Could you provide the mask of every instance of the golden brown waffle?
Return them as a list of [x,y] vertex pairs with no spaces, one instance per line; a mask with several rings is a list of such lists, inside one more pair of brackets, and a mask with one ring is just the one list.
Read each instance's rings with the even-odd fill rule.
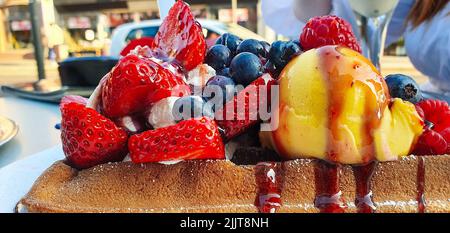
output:
[[[229,161],[186,161],[174,165],[148,164],[139,165],[127,162],[100,165],[86,170],[78,171],[59,161],[42,174],[30,191],[18,204],[18,212],[220,212],[258,212],[255,202],[258,196],[257,165],[236,165]],[[425,212],[450,212],[450,156],[436,156],[418,157],[410,156],[400,161],[381,163],[377,164],[372,180],[373,201],[377,207],[376,212],[418,212],[418,193],[420,188],[419,179],[423,170]],[[304,212],[311,213],[320,211],[313,205],[316,197],[315,166],[320,161],[304,159],[277,163],[277,175],[282,176],[281,195],[282,205],[277,212]],[[356,212],[355,201],[355,180],[351,166],[343,166],[341,171],[340,186],[347,207],[345,212]]]

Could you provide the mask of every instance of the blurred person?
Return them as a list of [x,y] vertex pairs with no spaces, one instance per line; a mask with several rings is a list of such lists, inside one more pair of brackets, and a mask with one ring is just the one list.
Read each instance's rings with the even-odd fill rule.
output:
[[[394,11],[392,19],[388,27],[386,46],[397,41],[402,36],[404,37],[406,50],[411,61],[417,69],[430,78],[430,82],[422,86],[424,90],[431,92],[450,95],[450,0],[400,0]],[[263,16],[267,25],[278,33],[293,39],[298,39],[305,24],[310,18],[320,15],[336,15],[347,20],[353,26],[356,36],[360,37],[357,28],[357,21],[348,0],[280,0],[276,1],[270,0],[262,0],[262,6]]]
[[46,36],[47,40],[47,44],[49,51],[49,59],[53,61],[60,61],[61,57],[60,56],[60,46],[64,44],[64,31],[55,23],[51,23],[47,30]]

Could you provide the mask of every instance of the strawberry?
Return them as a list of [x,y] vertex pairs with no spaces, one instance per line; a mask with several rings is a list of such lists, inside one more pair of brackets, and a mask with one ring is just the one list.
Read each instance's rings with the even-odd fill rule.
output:
[[131,136],[128,144],[130,153],[131,160],[135,163],[142,163],[183,160],[204,159],[225,159],[225,153],[224,145],[216,124],[212,119],[204,117],[200,118],[183,121],[175,125],[163,128],[147,131],[143,133]]
[[[234,99],[226,103],[224,107],[216,111],[215,116],[218,125],[223,131],[225,140],[229,140],[241,134],[254,125],[260,122],[259,111],[260,106],[266,105],[270,103],[271,92],[271,86],[277,82],[268,74],[265,74],[254,81],[242,91],[235,96]],[[259,98],[262,96],[259,91],[266,91],[267,98]],[[262,103],[259,101],[267,101],[266,103]],[[238,104],[243,104],[243,106],[238,106]],[[243,111],[239,111],[242,107]]]
[[191,12],[188,4],[181,0],[176,2],[170,10],[168,15],[164,20],[155,38],[153,45],[154,50],[162,56],[174,59],[178,62],[188,71],[193,69],[203,62],[206,54],[206,44],[201,25],[195,20]]
[[61,137],[63,146],[63,150],[67,159],[75,168],[82,169],[91,167],[102,163],[120,161],[127,155],[127,136],[126,132],[119,128],[110,120],[101,115],[93,109],[85,107],[84,105],[76,103],[66,103],[61,108],[62,117],[61,130]]
[[300,37],[300,41],[302,46],[305,51],[323,46],[330,45],[338,45],[345,46],[358,52],[361,53],[361,48],[352,30],[351,26],[348,22],[343,19],[336,16],[328,16],[321,16],[315,17],[309,20],[303,29],[303,31]]
[[190,93],[190,89],[182,77],[174,75],[173,73],[151,59],[138,56],[134,54],[130,54],[122,59],[118,63],[109,74],[110,76],[105,82],[102,91],[102,101],[103,113],[108,117],[113,118],[131,115],[135,113],[140,113],[147,109],[150,105],[164,98],[171,96],[183,96]]
[[68,96],[64,96],[61,100],[60,105],[61,108],[65,105],[69,103],[75,102],[76,103],[82,104],[82,105],[86,106],[88,102],[88,99],[85,98],[80,96],[72,95],[66,95]]
[[135,39],[130,41],[123,49],[120,54],[121,56],[125,56],[127,55],[134,50],[139,46],[143,47],[147,46],[151,47],[153,43],[154,39],[151,37],[142,37],[144,38]]
[[418,141],[414,150],[414,154],[419,155],[439,155],[443,154],[450,153],[450,106],[446,102],[437,100],[425,100],[417,103],[416,108],[418,113],[424,120],[427,124],[427,127],[422,135],[420,136]]

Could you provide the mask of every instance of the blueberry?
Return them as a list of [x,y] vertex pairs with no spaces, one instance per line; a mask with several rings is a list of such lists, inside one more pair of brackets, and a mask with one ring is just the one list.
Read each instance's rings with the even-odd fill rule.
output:
[[400,98],[404,100],[415,104],[423,100],[422,93],[416,81],[410,77],[405,75],[399,74],[394,74],[386,76],[385,80],[388,86],[391,97],[396,98]]
[[295,41],[290,41],[286,43],[284,52],[282,56],[282,57],[286,63],[286,64],[295,57],[301,54],[302,52],[299,42]]
[[282,70],[289,62],[291,60],[302,52],[298,41],[291,41],[285,42],[281,41],[277,41],[272,44],[268,55],[268,59],[275,65],[278,70]]
[[231,60],[230,71],[231,75],[234,81],[239,84],[246,86],[251,83],[263,74],[263,67],[261,62],[259,58],[255,55],[248,52],[244,52],[239,54]]
[[230,70],[229,68],[225,68],[216,72],[216,75],[226,76],[227,77],[231,77]]
[[301,50],[302,47],[300,41],[298,39],[290,41],[296,44],[300,47]]
[[172,114],[175,120],[178,121],[187,120],[193,118],[198,118],[204,116],[214,118],[214,113],[211,108],[207,106],[205,102],[200,96],[185,96],[175,101],[172,111]]
[[275,66],[282,66],[284,63],[282,56],[285,48],[286,42],[282,41],[276,41],[274,42],[273,42],[269,51],[268,58]]
[[205,58],[205,63],[207,64],[216,70],[221,70],[228,66],[231,60],[231,53],[229,49],[226,46],[222,45],[214,45],[209,49]]
[[265,41],[260,41],[260,42],[264,49],[266,56],[267,56],[270,50],[271,45],[267,42]]
[[[220,90],[220,95],[224,98],[220,99],[221,103],[217,103],[219,106],[224,104],[229,101],[232,100],[236,92],[235,82],[231,78],[223,76],[217,75],[210,79],[207,83],[204,92],[206,95],[206,92],[210,93],[211,97],[207,99],[212,99],[217,95],[214,93]],[[206,88],[208,90],[205,92]],[[212,104],[216,104],[216,103],[212,103]]]
[[239,54],[245,52],[253,53],[254,54],[261,58],[262,57],[266,57],[266,53],[264,47],[260,42],[260,41],[253,39],[249,39],[242,41],[242,43],[238,46],[237,50],[237,54]]
[[240,38],[234,35],[229,33],[226,33],[217,39],[216,44],[220,44],[226,46],[231,51],[232,55],[235,55],[236,53],[237,48],[240,44],[242,41]]
[[271,74],[272,77],[277,78],[279,76],[280,72],[280,70],[278,70],[274,64],[269,60],[269,62],[268,60],[264,66],[264,72],[267,73]]

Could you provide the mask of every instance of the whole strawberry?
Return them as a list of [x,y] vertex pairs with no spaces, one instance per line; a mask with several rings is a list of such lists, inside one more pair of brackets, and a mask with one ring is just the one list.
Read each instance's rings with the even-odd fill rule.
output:
[[104,84],[102,91],[102,107],[104,115],[110,118],[114,118],[132,115],[135,113],[140,113],[146,110],[154,103],[164,98],[171,96],[183,96],[190,93],[190,88],[184,81],[182,77],[175,75],[169,70],[165,68],[151,59],[138,56],[134,54],[130,54],[121,59],[114,69],[110,73]]
[[216,123],[212,119],[205,117],[196,119],[186,120],[172,126],[147,131],[143,133],[131,136],[128,144],[130,153],[131,160],[135,163],[143,163],[182,160],[205,159],[225,159],[225,153],[224,145]]
[[206,54],[206,44],[201,25],[195,20],[188,5],[184,1],[178,0],[170,10],[168,15],[164,20],[155,37],[153,47],[157,53],[160,53],[160,56],[166,57],[174,59],[184,67],[188,71],[193,69],[203,62]]
[[426,128],[424,132],[420,137],[414,150],[414,154],[419,155],[440,155],[450,153],[450,106],[446,102],[437,100],[426,100],[418,103],[416,106],[417,111],[424,120],[426,124]]
[[328,45],[339,45],[347,47],[361,53],[361,48],[352,30],[351,26],[348,22],[343,19],[336,16],[321,16],[310,19],[306,24],[300,37],[300,41],[304,51]]
[[102,163],[120,161],[127,155],[127,141],[128,137],[126,132],[118,127],[110,120],[101,115],[93,109],[88,108],[81,104],[73,102],[61,105],[62,120],[61,127],[61,136],[63,148],[66,157],[70,164],[76,168],[81,169],[88,168]]

